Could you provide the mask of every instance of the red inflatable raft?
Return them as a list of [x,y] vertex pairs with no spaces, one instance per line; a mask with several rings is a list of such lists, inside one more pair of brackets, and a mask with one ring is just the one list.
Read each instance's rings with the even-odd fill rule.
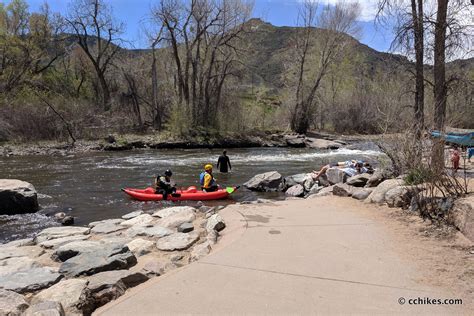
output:
[[[236,190],[239,188],[237,187],[228,187],[225,189],[220,189],[214,192],[210,192],[198,191],[196,187],[192,186],[185,190],[177,190],[176,194],[168,195],[167,200],[172,201],[177,201],[192,200],[196,201],[225,199]],[[163,196],[160,194],[155,194],[153,188],[142,189],[124,188],[122,190],[131,197],[137,200],[144,201],[159,201],[163,200]]]

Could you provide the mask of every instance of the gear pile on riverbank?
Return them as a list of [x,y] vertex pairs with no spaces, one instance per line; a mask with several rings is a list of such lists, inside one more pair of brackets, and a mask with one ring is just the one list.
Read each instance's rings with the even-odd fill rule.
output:
[[202,205],[197,208],[186,206],[173,207],[149,212],[137,211],[125,215],[121,218],[92,222],[86,227],[53,227],[45,229],[38,233],[35,238],[14,241],[0,246],[0,315],[39,315],[90,315],[95,309],[124,294],[126,290],[168,271],[192,262],[209,253],[213,245],[217,242],[219,233],[226,225],[214,208]]

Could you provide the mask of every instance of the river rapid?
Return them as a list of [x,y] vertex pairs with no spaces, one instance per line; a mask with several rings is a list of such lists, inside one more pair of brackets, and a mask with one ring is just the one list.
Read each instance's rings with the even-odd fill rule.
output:
[[[170,202],[140,202],[131,200],[120,189],[124,187],[144,188],[151,185],[155,175],[169,168],[173,171],[173,178],[178,187],[199,186],[199,174],[206,163],[216,164],[221,149],[162,149],[158,150],[143,150],[116,152],[98,152],[67,156],[19,156],[0,158],[0,178],[20,179],[32,183],[38,192],[41,210],[35,214],[8,216],[0,215],[0,243],[31,236],[38,231],[46,227],[58,225],[53,216],[56,212],[62,212],[75,217],[75,225],[86,225],[93,221],[118,217],[135,210],[149,210],[175,205]],[[256,174],[276,170],[284,176],[311,171],[331,162],[353,159],[365,160],[376,164],[383,156],[372,143],[356,143],[337,150],[325,150],[286,148],[249,148],[229,149],[228,153],[232,164],[232,173],[220,174],[216,169],[215,176],[219,184],[223,186],[241,185]],[[206,205],[222,205],[260,198],[284,198],[282,193],[255,193],[242,188],[232,195],[230,200],[206,202]],[[177,205],[192,205],[196,202],[178,202]]]

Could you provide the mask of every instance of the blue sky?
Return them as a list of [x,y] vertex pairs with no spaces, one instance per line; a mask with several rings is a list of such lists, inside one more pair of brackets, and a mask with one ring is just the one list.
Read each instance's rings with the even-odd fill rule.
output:
[[[118,20],[123,21],[126,26],[124,37],[137,48],[141,48],[146,47],[147,43],[143,31],[140,27],[140,22],[147,18],[151,5],[159,0],[107,0],[112,4],[114,14]],[[299,0],[255,0],[253,16],[260,18],[277,26],[293,26],[296,24]],[[360,24],[363,31],[360,41],[365,44],[379,51],[388,51],[393,36],[390,29],[374,24],[374,16],[375,12],[374,5],[377,0],[363,0],[359,1],[362,10]],[[51,10],[55,12],[65,13],[68,7],[69,0],[48,0]],[[30,10],[35,11],[44,3],[44,0],[27,0],[30,6]],[[337,0],[323,0],[319,3],[335,3]],[[8,3],[9,1],[1,0]]]

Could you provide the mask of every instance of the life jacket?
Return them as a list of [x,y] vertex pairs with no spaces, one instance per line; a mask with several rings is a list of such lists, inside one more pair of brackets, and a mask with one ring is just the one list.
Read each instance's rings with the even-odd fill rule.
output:
[[213,175],[210,174],[205,171],[200,174],[200,182],[201,186],[204,186],[205,178],[206,174],[209,174],[211,177],[210,185],[211,187],[214,183],[214,180]]
[[207,172],[202,172],[200,175],[200,184],[203,185],[204,185],[204,180],[206,173]]
[[156,189],[167,189],[171,187],[172,187],[172,185],[171,181],[167,181],[165,176],[158,176],[156,180]]

